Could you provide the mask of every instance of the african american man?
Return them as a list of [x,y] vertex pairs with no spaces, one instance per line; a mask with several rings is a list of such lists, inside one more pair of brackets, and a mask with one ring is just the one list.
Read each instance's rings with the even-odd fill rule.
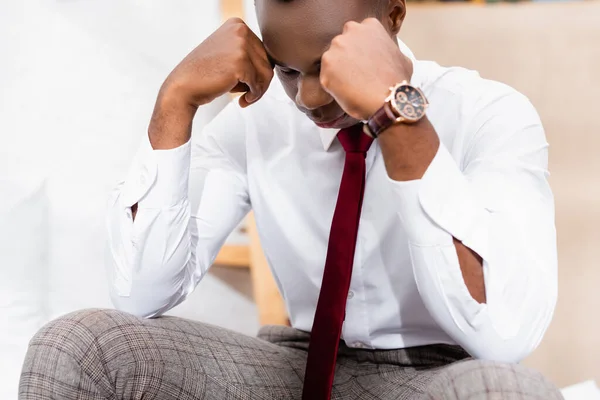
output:
[[[147,134],[125,180],[113,191],[108,214],[111,294],[116,310],[83,310],[51,322],[33,338],[21,376],[20,399],[305,399],[560,399],[560,393],[542,374],[517,364],[538,346],[551,320],[557,296],[557,263],[553,197],[547,179],[548,147],[540,120],[530,101],[510,87],[480,78],[476,72],[418,60],[397,37],[406,15],[405,0],[255,0],[261,40],[241,19],[230,19],[189,54],[167,77],[159,92]],[[199,322],[160,316],[186,299],[207,272],[228,235],[252,208],[263,248],[286,305],[291,326],[264,326],[255,338]],[[192,138],[192,124],[197,108],[233,91],[241,96]]]

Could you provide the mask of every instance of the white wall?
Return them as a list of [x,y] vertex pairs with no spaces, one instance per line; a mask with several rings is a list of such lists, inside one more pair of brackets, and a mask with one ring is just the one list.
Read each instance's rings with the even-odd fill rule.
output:
[[[110,306],[105,277],[105,235],[104,214],[107,195],[117,180],[123,176],[146,128],[158,88],[170,70],[194,47],[221,24],[218,0],[85,0],[75,1],[1,0],[0,5],[0,176],[8,177],[17,172],[46,177],[49,200],[49,304],[52,317],[80,308]],[[184,305],[178,312],[190,317],[209,321],[250,333],[257,329],[253,303],[210,275],[200,286],[192,302]],[[223,105],[221,101],[198,113],[196,128]]]
[[244,19],[249,26],[256,32],[259,33],[258,24],[256,17],[254,2],[256,0],[243,0],[244,11],[245,15]]

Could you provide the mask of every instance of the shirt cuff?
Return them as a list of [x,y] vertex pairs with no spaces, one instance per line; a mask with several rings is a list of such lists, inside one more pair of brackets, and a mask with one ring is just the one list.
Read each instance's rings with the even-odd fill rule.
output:
[[146,137],[131,166],[123,190],[123,200],[127,208],[137,203],[139,208],[167,208],[178,204],[188,196],[188,189],[191,153],[191,140],[177,148],[166,150],[154,150]]
[[487,251],[487,231],[489,213],[480,203],[470,183],[444,145],[440,144],[437,153],[422,178],[418,180],[402,182],[389,179],[392,184],[393,190],[398,200],[398,211],[410,242],[417,245],[424,246],[446,245],[452,242],[452,237],[456,238],[485,258]]

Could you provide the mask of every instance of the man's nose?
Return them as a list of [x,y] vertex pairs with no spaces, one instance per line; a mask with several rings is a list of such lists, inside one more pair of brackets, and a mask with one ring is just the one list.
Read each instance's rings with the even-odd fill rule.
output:
[[311,75],[309,76],[304,76],[300,79],[296,96],[296,102],[299,107],[309,110],[314,110],[327,105],[333,101],[333,97],[322,88],[318,75]]

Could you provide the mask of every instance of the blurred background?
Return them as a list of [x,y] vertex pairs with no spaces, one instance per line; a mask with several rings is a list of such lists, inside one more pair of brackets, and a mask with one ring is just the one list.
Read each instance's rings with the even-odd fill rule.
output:
[[[104,215],[108,193],[125,172],[146,130],[158,88],[173,66],[231,15],[243,16],[256,31],[253,0],[0,0],[0,399],[15,399],[20,367],[29,338],[48,320],[83,307],[111,307],[105,274],[106,238]],[[551,182],[556,199],[559,252],[559,299],[554,320],[541,346],[524,363],[542,371],[561,388],[588,380],[600,381],[600,289],[600,157],[596,156],[600,143],[600,1],[596,0],[560,2],[514,2],[490,4],[483,2],[411,2],[400,36],[419,58],[435,60],[443,65],[458,65],[478,70],[485,77],[504,82],[527,94],[542,116],[550,145]],[[285,309],[270,276],[251,217],[231,236],[208,275],[188,301],[173,310],[171,314],[212,323],[252,335],[265,323],[286,323]],[[195,134],[230,101],[224,97],[201,109],[195,122]]]

